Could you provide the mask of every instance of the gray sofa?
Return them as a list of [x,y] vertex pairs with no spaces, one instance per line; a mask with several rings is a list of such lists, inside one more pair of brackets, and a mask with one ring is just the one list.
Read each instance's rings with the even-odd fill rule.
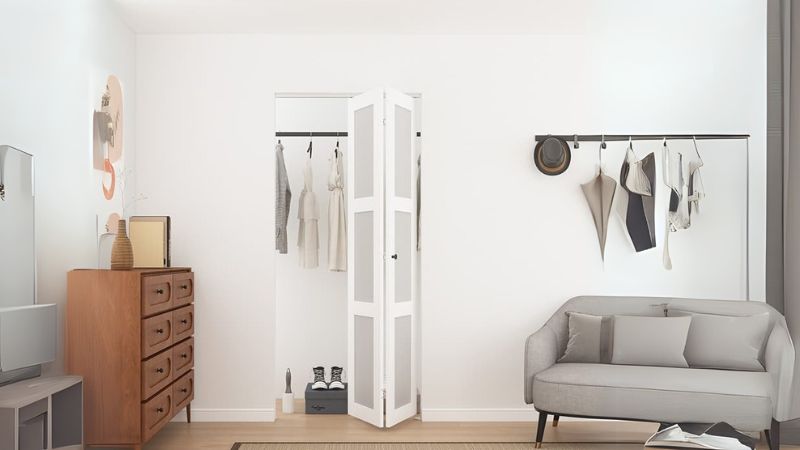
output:
[[[783,316],[767,304],[759,302],[664,298],[656,297],[609,297],[583,296],[569,300],[535,333],[528,337],[525,349],[524,375],[526,403],[532,404],[540,414],[535,447],[540,448],[548,415],[553,415],[553,426],[557,426],[559,416],[568,416],[671,423],[690,422],[710,423],[726,421],[739,430],[753,432],[765,430],[771,449],[778,449],[780,421],[791,420],[791,390],[795,359],[795,350]],[[666,307],[702,313],[741,316],[769,313],[770,321],[768,336],[760,357],[766,372],[755,372],[728,370],[556,362],[566,349],[568,338],[568,311],[599,315],[629,315],[664,316]]]

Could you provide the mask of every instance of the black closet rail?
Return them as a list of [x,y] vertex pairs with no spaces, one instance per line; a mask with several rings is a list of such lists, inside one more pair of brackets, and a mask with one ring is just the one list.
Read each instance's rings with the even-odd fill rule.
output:
[[666,139],[669,140],[683,140],[687,139],[708,140],[750,139],[750,134],[603,134],[593,134],[589,135],[583,134],[561,135],[551,135],[535,135],[535,141],[540,142],[550,137],[557,138],[567,142],[600,142],[623,141],[633,140],[636,141],[651,140],[653,141]]
[[[280,131],[275,133],[275,137],[342,137],[348,137],[348,132],[318,132],[316,131],[312,132],[304,131],[300,132],[294,131]],[[421,136],[421,132],[417,132],[416,134],[417,138]]]

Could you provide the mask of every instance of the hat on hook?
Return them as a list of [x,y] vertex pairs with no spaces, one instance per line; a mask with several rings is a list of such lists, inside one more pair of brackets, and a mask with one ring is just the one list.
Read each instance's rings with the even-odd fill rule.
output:
[[566,141],[552,136],[549,136],[537,144],[534,151],[534,161],[536,166],[542,173],[552,176],[558,175],[567,170],[571,161],[571,152],[569,146]]

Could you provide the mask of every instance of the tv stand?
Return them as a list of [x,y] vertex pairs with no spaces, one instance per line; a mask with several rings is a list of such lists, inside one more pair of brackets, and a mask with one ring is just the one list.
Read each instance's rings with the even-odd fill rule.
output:
[[82,378],[77,376],[61,376],[29,379],[0,387],[0,450],[22,450],[83,449],[83,395]]

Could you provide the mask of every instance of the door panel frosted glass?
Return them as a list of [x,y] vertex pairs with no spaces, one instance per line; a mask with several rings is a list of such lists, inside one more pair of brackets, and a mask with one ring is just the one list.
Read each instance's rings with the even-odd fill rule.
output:
[[395,193],[396,197],[411,198],[412,192],[413,171],[412,158],[414,147],[413,137],[414,139],[412,112],[398,105],[395,105]]
[[395,404],[395,408],[401,407],[410,403],[412,398],[411,386],[412,354],[412,327],[411,316],[403,316],[395,319]]
[[411,214],[399,211],[395,211],[395,247],[398,258],[394,261],[395,279],[395,302],[407,302],[412,300],[412,258],[416,257],[415,252],[415,247],[412,234],[412,219]]
[[374,334],[374,322],[372,318],[364,316],[355,316],[354,321],[354,343],[355,347],[354,354],[354,380],[355,392],[354,394],[355,402],[371,409],[374,407]]
[[373,212],[361,212],[355,214],[354,233],[352,237],[354,244],[354,261],[353,265],[355,290],[354,291],[354,301],[373,303],[374,292],[374,255]]
[[354,135],[354,197],[357,198],[369,197],[373,196],[374,158],[374,108],[371,104],[370,106],[354,111]]

